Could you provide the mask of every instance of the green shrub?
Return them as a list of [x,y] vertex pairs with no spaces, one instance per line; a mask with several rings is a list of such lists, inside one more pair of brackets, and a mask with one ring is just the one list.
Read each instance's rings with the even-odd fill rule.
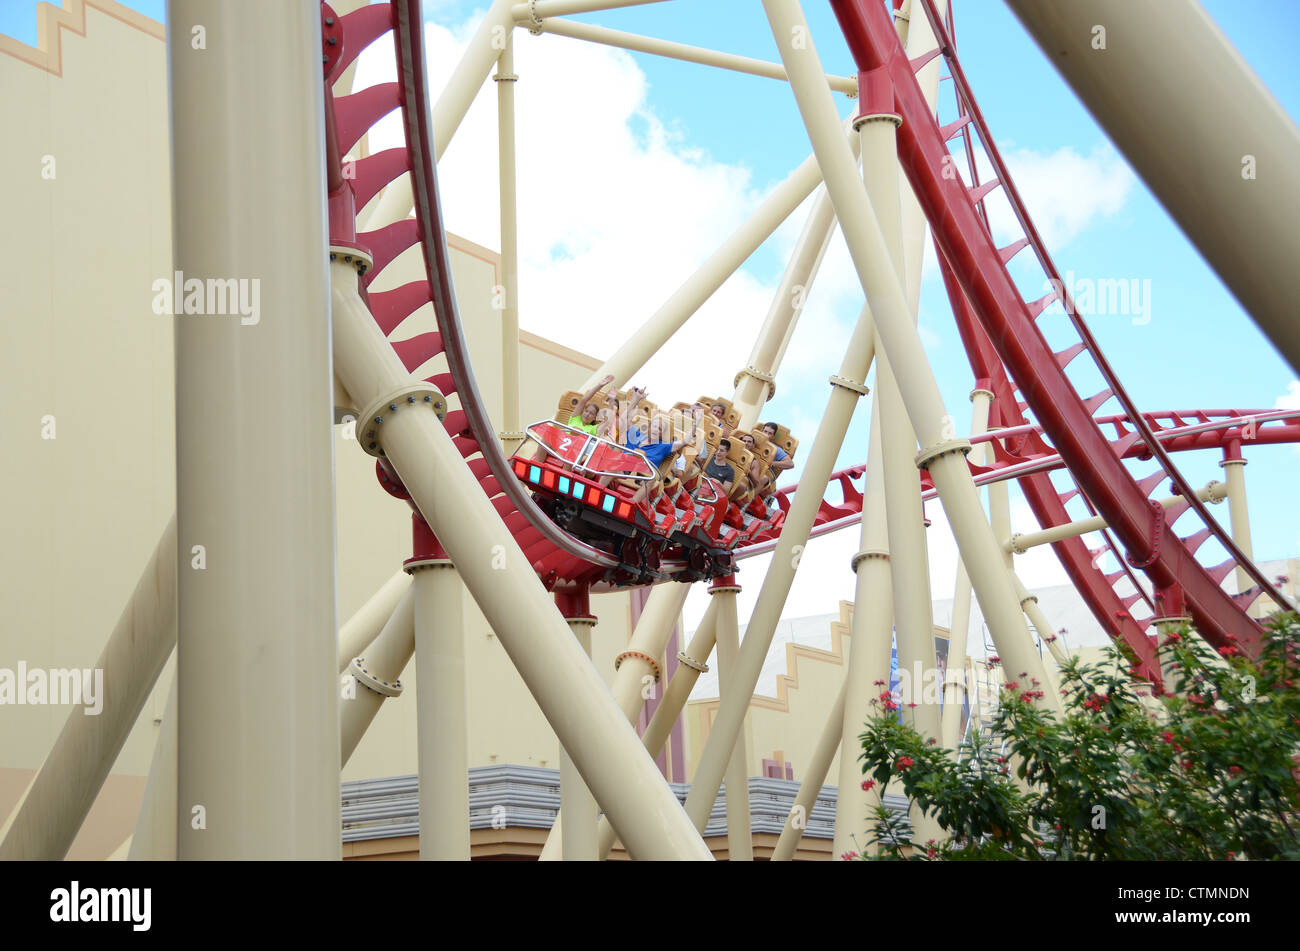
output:
[[1300,619],[1292,613],[1270,623],[1260,656],[1252,661],[1231,645],[1215,653],[1188,628],[1162,637],[1159,655],[1180,691],[1143,699],[1126,671],[1130,660],[1112,648],[1114,663],[1070,664],[1061,669],[1062,717],[1037,704],[1042,684],[1012,681],[1001,691],[999,707],[985,730],[955,753],[930,744],[886,709],[872,716],[861,736],[864,785],[881,790],[891,781],[950,832],[945,842],[911,842],[902,817],[878,805],[867,857],[888,859],[1149,860],[1300,859],[1300,783],[1296,780],[1300,745]]

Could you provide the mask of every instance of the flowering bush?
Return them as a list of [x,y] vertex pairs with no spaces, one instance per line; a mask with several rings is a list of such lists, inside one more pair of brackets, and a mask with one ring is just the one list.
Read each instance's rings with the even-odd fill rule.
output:
[[1294,685],[1300,669],[1300,618],[1289,614],[1272,622],[1256,660],[1235,647],[1214,652],[1188,629],[1166,635],[1159,646],[1168,693],[1145,699],[1125,672],[1133,661],[1112,648],[1115,664],[1072,662],[1062,668],[1063,717],[1032,701],[1044,697],[1037,683],[1009,682],[991,722],[956,753],[934,746],[886,710],[871,717],[861,737],[863,772],[881,790],[893,779],[906,795],[950,833],[944,842],[911,842],[904,817],[879,805],[867,855],[852,858],[1165,860],[1300,859],[1300,692]]

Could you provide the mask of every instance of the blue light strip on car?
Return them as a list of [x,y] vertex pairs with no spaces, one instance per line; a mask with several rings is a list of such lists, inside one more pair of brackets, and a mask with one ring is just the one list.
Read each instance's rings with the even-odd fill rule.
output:
[[570,490],[570,479],[565,476],[559,476],[558,491],[562,494],[568,494]]
[[530,467],[529,476],[530,481],[536,483],[540,483],[541,479],[541,468],[535,465]]

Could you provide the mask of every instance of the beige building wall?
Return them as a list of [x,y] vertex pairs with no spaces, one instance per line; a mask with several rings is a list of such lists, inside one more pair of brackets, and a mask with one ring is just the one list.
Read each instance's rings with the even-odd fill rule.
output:
[[[830,620],[830,650],[790,642],[785,644],[785,671],[767,683],[760,683],[750,703],[747,764],[749,776],[764,776],[765,759],[783,768],[788,765],[795,780],[802,781],[807,774],[810,759],[843,683],[851,650],[853,604],[840,601],[838,618]],[[702,698],[689,702],[686,723],[688,747],[688,778],[692,778],[720,705],[719,698]],[[838,751],[826,774],[825,784],[836,785],[840,761]],[[990,675],[982,667],[969,669],[970,684],[979,678],[988,683]],[[947,640],[950,632],[946,627],[934,626],[934,636]],[[986,685],[984,695],[991,693]]]
[[[0,123],[10,134],[0,154],[0,173],[6,183],[6,227],[0,235],[0,393],[0,490],[6,502],[5,543],[0,550],[0,667],[85,667],[94,663],[174,509],[173,319],[152,313],[153,280],[171,275],[169,151],[163,26],[108,0],[65,0],[64,9],[40,6],[41,51],[0,36]],[[410,556],[410,509],[380,490],[370,458],[335,428],[338,560],[338,616],[341,624]],[[476,606],[465,597],[471,764],[558,765],[558,742]],[[174,667],[173,657],[141,714],[70,857],[101,858],[112,853],[133,828]],[[500,281],[497,254],[449,235],[454,276],[480,391],[495,420],[501,416],[501,330],[492,290]],[[0,824],[8,816],[56,739],[69,707],[0,705]],[[404,674],[405,695],[386,703],[342,775],[350,780],[416,772],[413,663]],[[558,393],[579,384],[600,361],[524,332],[520,349],[520,395],[524,420],[550,416]],[[630,604],[626,593],[593,597],[595,662],[607,679],[628,635]],[[386,278],[399,284],[422,276],[418,255],[408,253]],[[402,337],[434,329],[428,307],[399,330]]]
[[[785,645],[785,672],[766,683],[760,682],[750,703],[746,748],[747,771],[751,777],[764,776],[764,759],[790,765],[794,780],[802,781],[807,773],[809,759],[836,699],[846,672],[851,640],[852,604],[839,602],[840,617],[831,622],[831,646],[830,651],[790,642]],[[689,702],[686,718],[688,779],[692,779],[720,705],[720,698],[702,698]],[[827,783],[834,785],[838,769],[838,752],[827,775]]]

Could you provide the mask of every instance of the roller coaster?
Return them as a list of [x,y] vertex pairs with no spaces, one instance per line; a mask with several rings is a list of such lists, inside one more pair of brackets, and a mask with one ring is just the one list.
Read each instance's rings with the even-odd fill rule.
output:
[[[1133,677],[1164,690],[1155,636],[1163,625],[1189,621],[1210,645],[1257,649],[1266,614],[1292,605],[1254,561],[1237,513],[1226,529],[1207,507],[1224,499],[1239,505],[1242,454],[1253,446],[1300,443],[1300,411],[1245,407],[1149,410],[1137,407],[1074,302],[997,145],[958,56],[952,7],[941,0],[830,0],[854,61],[852,77],[828,74],[806,36],[808,29],[796,0],[763,0],[782,62],[770,63],[627,34],[562,17],[653,0],[494,1],[441,99],[432,101],[420,0],[389,0],[344,11],[320,3],[321,95],[335,373],[356,412],[358,445],[373,457],[380,486],[413,509],[415,549],[407,567],[427,609],[435,567],[457,569],[565,746],[564,808],[542,858],[595,858],[608,853],[616,834],[636,858],[707,858],[699,836],[724,778],[740,782],[732,754],[802,548],[810,538],[857,526],[862,531],[853,653],[821,769],[804,783],[819,790],[833,750],[851,742],[873,679],[897,637],[899,663],[935,661],[920,506],[933,498],[943,504],[963,559],[956,600],[968,611],[972,588],[1005,662],[1046,678],[1034,600],[1011,571],[1011,553],[1049,544],[1102,631],[1130,651]],[[735,377],[732,428],[750,431],[773,393],[784,341],[798,316],[785,291],[813,280],[825,240],[839,222],[868,302],[848,339],[817,434],[802,434],[804,467],[799,483],[775,488],[767,507],[684,468],[657,467],[634,447],[569,426],[568,407],[515,433],[500,433],[479,390],[453,283],[436,162],[493,63],[503,84],[512,82],[508,36],[520,27],[787,81],[813,144],[813,155],[767,198],[765,224],[746,225],[586,383],[609,373],[622,387],[787,214],[823,182],[747,365]],[[974,411],[967,439],[945,409],[914,326],[926,227],[970,369]],[[650,762],[671,723],[716,643],[724,696],[683,811]],[[611,697],[581,649],[589,593],[653,585],[651,605],[619,662]],[[344,730],[344,756],[394,686],[413,647],[390,655],[376,623],[340,663],[379,699]],[[691,582],[709,582],[714,601],[671,684],[658,664]],[[833,465],[873,363],[877,368],[869,458],[844,470]],[[742,646],[735,630],[736,575],[747,559],[775,552]],[[1180,453],[1221,452],[1227,482],[1195,487],[1175,463]],[[642,738],[632,733],[642,678],[665,679],[666,699]],[[353,90],[351,69],[365,52],[392,58],[395,81]],[[996,189],[1007,199],[1021,235],[1000,247],[993,237],[988,200]],[[439,822],[462,831],[463,775],[428,806]],[[1053,292],[1026,301],[1009,268],[1027,253]],[[1005,509],[1009,484],[1021,490],[1040,531],[1011,535]],[[381,120],[399,115],[403,144],[370,154],[365,145]],[[394,287],[385,273],[408,250],[421,256],[423,277]],[[948,706],[906,714],[949,746]],[[729,835],[742,858],[748,807],[728,802]],[[1251,312],[1289,358],[1294,344],[1260,306]],[[511,566],[503,583],[478,571],[498,548]],[[431,306],[437,329],[405,337],[407,321]],[[834,108],[834,91],[856,96],[859,106],[846,126]],[[1067,43],[1027,12],[1022,18],[1043,44]],[[1279,122],[1272,131],[1295,160],[1295,123]],[[464,857],[457,843],[444,847],[428,832],[431,857]],[[800,834],[793,819],[776,857],[789,857]],[[981,181],[975,154],[986,156],[993,175]],[[415,644],[431,621],[417,607]],[[966,652],[954,621],[953,649]],[[168,11],[183,22],[185,1]]]
[[[861,70],[884,70],[903,120],[899,128],[899,158],[931,226],[943,277],[978,388],[994,393],[989,425],[1001,438],[982,437],[993,450],[993,461],[969,468],[982,483],[1015,478],[1044,530],[1070,522],[1065,506],[1076,495],[1108,523],[1100,536],[1121,569],[1107,574],[1096,568],[1099,558],[1078,538],[1055,542],[1054,549],[1102,628],[1138,651],[1145,663],[1141,675],[1158,678],[1146,631],[1166,588],[1178,587],[1194,622],[1214,646],[1223,646],[1225,634],[1256,629],[1245,609],[1262,595],[1285,602],[1213,517],[1173,463],[1172,451],[1295,441],[1300,435],[1300,413],[1262,409],[1165,412],[1138,411],[1067,295],[1058,270],[1025,208],[957,60],[948,20],[941,19],[932,0],[917,0],[940,43],[923,63],[906,58],[884,10],[871,4],[835,6]],[[393,34],[399,74],[411,80],[362,90],[332,101],[331,192],[332,245],[355,244],[372,258],[362,280],[367,287],[399,253],[422,242],[428,274],[426,280],[367,298],[376,323],[388,335],[421,306],[434,301],[439,331],[393,344],[408,369],[444,355],[447,369],[426,379],[445,395],[460,394],[461,406],[444,424],[513,536],[548,586],[590,581],[592,568],[614,569],[612,557],[565,531],[533,501],[502,451],[477,392],[457,313],[440,219],[424,89],[416,38],[404,38],[400,4],[375,4],[338,19],[325,30],[342,41],[327,63],[326,84],[375,41]],[[354,209],[363,207],[388,184],[409,172],[416,181],[415,216],[356,234]],[[942,52],[955,84],[961,119],[941,128],[915,80],[917,70]],[[341,178],[341,159],[369,129],[394,110],[401,110],[407,146],[357,160],[353,179]],[[1060,290],[1028,303],[1020,299],[1007,265],[1028,249]],[[995,247],[982,204],[997,186],[1005,191],[1025,234],[1004,248]],[[861,511],[861,494],[850,487],[852,476],[865,473],[865,464],[836,475],[844,496],[819,507],[818,528],[837,526]],[[1059,299],[1079,340],[1053,352],[1033,321]],[[1082,356],[1106,380],[1106,389],[1086,397],[1075,389],[1066,370]],[[970,182],[943,177],[949,141],[961,136],[969,160]],[[1204,568],[1194,555],[1212,537],[1231,554],[1223,563]],[[973,141],[987,153],[997,176],[983,184],[976,177]],[[1236,567],[1246,572],[1254,586],[1230,596],[1220,584]],[[1182,500],[1169,511],[1153,502],[1152,493],[1166,483]],[[1156,469],[1139,479],[1120,463],[1125,459],[1151,460]],[[737,560],[762,551],[771,538],[758,537],[735,550]],[[1061,492],[1046,475],[1051,471],[1067,472],[1076,485]],[[1181,537],[1172,523],[1189,511],[1199,524]],[[1144,570],[1156,585],[1154,598],[1135,579],[1134,568]],[[779,491],[781,510],[787,513],[795,486]],[[685,570],[682,563],[661,566],[667,576]],[[1100,414],[1114,400],[1122,414]],[[922,486],[934,495],[933,482],[922,472]]]

